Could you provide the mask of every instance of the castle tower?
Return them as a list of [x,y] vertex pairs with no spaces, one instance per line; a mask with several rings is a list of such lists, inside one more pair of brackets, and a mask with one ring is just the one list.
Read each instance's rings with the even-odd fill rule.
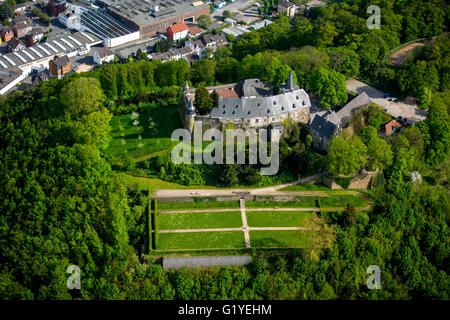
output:
[[292,69],[289,74],[288,78],[286,82],[286,89],[292,91],[295,89],[294,78],[293,79]]
[[186,107],[185,122],[185,127],[192,133],[194,125],[195,115],[195,107],[192,99],[190,99]]

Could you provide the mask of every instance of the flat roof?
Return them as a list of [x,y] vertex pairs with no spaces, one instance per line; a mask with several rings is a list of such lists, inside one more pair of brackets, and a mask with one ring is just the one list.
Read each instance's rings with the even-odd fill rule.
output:
[[11,70],[15,70],[19,67],[43,59],[57,55],[63,55],[78,50],[82,47],[100,42],[101,40],[90,32],[85,31],[83,32],[78,32],[73,34],[60,36],[51,41],[40,43],[34,46],[19,50],[15,52],[2,55],[0,53],[0,71],[10,72]]
[[145,25],[153,23],[169,17],[172,17],[198,10],[200,8],[208,6],[207,1],[185,0],[108,0],[97,0],[106,6],[110,11],[131,21],[132,21],[138,25]]

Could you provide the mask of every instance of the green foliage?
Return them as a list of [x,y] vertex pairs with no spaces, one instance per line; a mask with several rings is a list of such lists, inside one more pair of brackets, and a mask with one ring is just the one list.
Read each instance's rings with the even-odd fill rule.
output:
[[196,21],[199,25],[200,26],[205,29],[208,29],[209,27],[212,23],[212,21],[209,15],[203,14],[196,18]]
[[209,114],[209,113],[213,107],[213,100],[209,93],[207,89],[203,87],[199,87],[196,89],[195,96],[195,103],[196,109],[199,113],[203,115],[205,114]]
[[356,135],[349,140],[345,140],[340,136],[332,138],[327,155],[327,167],[328,171],[334,174],[349,174],[354,173],[362,168],[366,161],[365,157],[367,148]]
[[314,73],[311,79],[311,85],[314,95],[319,96],[319,103],[321,107],[327,109],[344,104],[348,98],[347,94],[346,87],[345,77],[341,74],[333,70],[328,70],[321,68]]

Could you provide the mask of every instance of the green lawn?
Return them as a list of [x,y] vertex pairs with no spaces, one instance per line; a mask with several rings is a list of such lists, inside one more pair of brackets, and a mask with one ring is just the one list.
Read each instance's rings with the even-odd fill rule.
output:
[[271,200],[261,201],[250,201],[246,202],[246,207],[251,208],[272,208],[276,207],[307,208],[312,208],[317,207],[317,200],[320,200],[320,206],[323,208],[334,208],[345,207],[349,202],[356,207],[362,207],[367,205],[365,199],[359,196],[353,195],[344,195],[346,194],[332,195],[331,194],[328,196],[298,196],[296,201],[275,201]]
[[140,123],[134,127],[131,114],[119,115],[113,117],[110,122],[111,128],[110,136],[111,140],[108,147],[104,152],[113,157],[123,158],[129,155],[136,157],[151,153],[169,149],[178,142],[176,141],[171,141],[170,137],[174,130],[182,127],[178,112],[177,106],[152,107],[149,111],[138,111],[139,116],[136,120]]
[[176,233],[163,233],[159,234],[159,247],[156,249],[163,250],[190,249],[213,249],[218,248],[222,249],[229,248],[245,248],[244,232],[240,231],[230,231],[226,232],[210,232]]
[[332,190],[322,183],[313,183],[315,184],[310,184],[302,185],[300,184],[294,185],[280,189],[279,191],[323,191],[327,192],[332,191]]
[[250,227],[299,227],[304,226],[305,220],[314,215],[312,212],[296,211],[297,212],[291,211],[247,211],[246,214],[247,218],[247,222]]
[[307,231],[288,230],[286,231],[250,231],[250,241],[252,247],[304,247],[307,243]]
[[178,210],[201,209],[214,209],[231,208],[229,209],[239,208],[239,201],[201,201],[195,202],[158,202],[158,210]]
[[199,213],[173,213],[159,214],[158,218],[160,230],[193,229],[216,228],[228,228],[241,227],[242,225],[241,213],[238,210],[233,212],[221,212]]

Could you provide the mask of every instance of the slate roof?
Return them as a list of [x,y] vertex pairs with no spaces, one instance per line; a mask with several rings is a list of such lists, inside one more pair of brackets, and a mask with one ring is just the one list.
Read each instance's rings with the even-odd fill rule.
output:
[[67,55],[62,55],[64,56],[57,57],[52,61],[59,67],[66,66],[70,61]]
[[360,107],[368,104],[371,102],[370,98],[365,91],[352,100],[347,104],[340,110],[337,112],[332,112],[327,118],[328,120],[336,125],[340,125],[345,120],[351,117],[351,114],[353,110]]
[[331,122],[323,118],[318,115],[316,115],[310,125],[310,128],[315,131],[321,136],[328,137],[326,138],[331,138],[337,128],[337,126]]
[[12,38],[8,43],[8,47],[14,49],[21,45],[24,46],[25,46],[21,41],[16,38]]
[[101,59],[102,58],[107,57],[113,55],[114,55],[114,53],[111,49],[102,47],[98,47],[100,48],[96,48],[96,50],[98,53]]
[[309,97],[303,89],[294,90],[294,91],[271,96],[263,96],[234,98],[227,98],[219,97],[219,103],[218,107],[213,108],[211,112],[211,118],[240,119],[244,118],[265,117],[277,116],[289,112],[297,111],[311,106]]
[[284,8],[288,8],[292,6],[295,6],[295,4],[288,1],[284,1],[278,4],[280,5],[280,6]]
[[239,86],[241,90],[240,95],[245,97],[252,96],[259,96],[272,95],[273,93],[273,87],[271,83],[270,82],[262,81],[258,79],[246,79]]

